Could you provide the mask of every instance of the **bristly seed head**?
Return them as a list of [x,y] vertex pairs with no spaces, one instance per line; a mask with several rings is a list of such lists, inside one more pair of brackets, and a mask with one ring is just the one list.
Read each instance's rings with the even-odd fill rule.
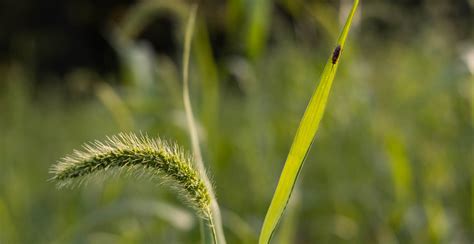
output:
[[83,151],[76,150],[70,155],[65,157],[52,167],[50,171],[53,175],[52,180],[58,181],[60,186],[69,184],[77,180],[81,180],[90,175],[101,172],[106,172],[112,169],[125,170],[128,172],[140,171],[149,173],[163,177],[173,183],[172,186],[181,190],[185,193],[185,198],[192,206],[196,208],[201,216],[205,217],[209,217],[210,196],[209,191],[203,181],[200,174],[191,164],[191,157],[186,155],[177,145],[168,143],[159,139],[151,139],[145,135],[125,134],[121,133],[119,135],[107,138],[105,142],[96,141],[83,146]]

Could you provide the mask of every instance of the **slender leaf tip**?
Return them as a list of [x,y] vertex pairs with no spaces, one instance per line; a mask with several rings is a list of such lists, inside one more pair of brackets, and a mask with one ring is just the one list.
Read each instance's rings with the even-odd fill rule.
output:
[[264,244],[269,243],[276,228],[287,205],[299,174],[315,136],[324,113],[331,88],[344,47],[354,14],[357,8],[359,1],[355,0],[353,6],[340,35],[338,39],[336,48],[331,54],[325,66],[318,86],[312,96],[298,128],[283,169],[274,194],[263,223],[259,239],[259,244]]

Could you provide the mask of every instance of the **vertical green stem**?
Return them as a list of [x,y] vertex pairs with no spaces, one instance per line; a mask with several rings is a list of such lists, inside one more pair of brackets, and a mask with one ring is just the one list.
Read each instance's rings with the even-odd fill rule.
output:
[[212,234],[212,237],[215,244],[219,243],[217,237],[216,229],[215,227],[212,213],[209,210],[209,223]]
[[211,206],[208,212],[208,217],[210,221],[210,225],[215,243],[225,244],[226,242],[222,226],[220,211],[213,189],[204,167],[202,156],[199,144],[199,140],[195,121],[192,110],[189,93],[189,60],[192,36],[195,24],[197,9],[197,5],[192,5],[191,13],[186,28],[183,58],[183,99],[190,136],[193,150],[196,160],[196,166],[201,175],[201,176],[209,191],[211,198]]

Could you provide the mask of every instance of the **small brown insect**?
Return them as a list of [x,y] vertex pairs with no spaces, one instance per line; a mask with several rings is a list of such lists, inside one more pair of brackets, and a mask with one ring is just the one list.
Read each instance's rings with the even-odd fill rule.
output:
[[335,49],[332,56],[332,64],[336,64],[337,61],[341,53],[341,47],[339,44]]

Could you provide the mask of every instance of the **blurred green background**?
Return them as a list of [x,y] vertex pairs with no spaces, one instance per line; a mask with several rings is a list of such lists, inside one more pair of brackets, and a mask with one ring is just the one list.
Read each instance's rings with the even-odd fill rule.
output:
[[[81,0],[53,1],[3,0],[0,4],[0,243],[199,243],[199,225],[191,210],[181,203],[174,193],[162,185],[141,179],[119,177],[91,182],[72,189],[58,189],[49,180],[49,166],[83,143],[125,131],[143,132],[173,140],[190,150],[181,95],[181,73],[184,26],[192,1],[103,1]],[[474,243],[474,130],[474,4],[472,0],[397,1],[362,0],[345,49],[322,125],[303,169],[296,192],[274,239],[274,243]],[[214,184],[223,214],[225,232],[229,243],[255,243],[264,217],[301,116],[330,54],[352,1],[230,0],[226,1],[200,1],[191,57],[191,98],[198,122],[205,161]]]

